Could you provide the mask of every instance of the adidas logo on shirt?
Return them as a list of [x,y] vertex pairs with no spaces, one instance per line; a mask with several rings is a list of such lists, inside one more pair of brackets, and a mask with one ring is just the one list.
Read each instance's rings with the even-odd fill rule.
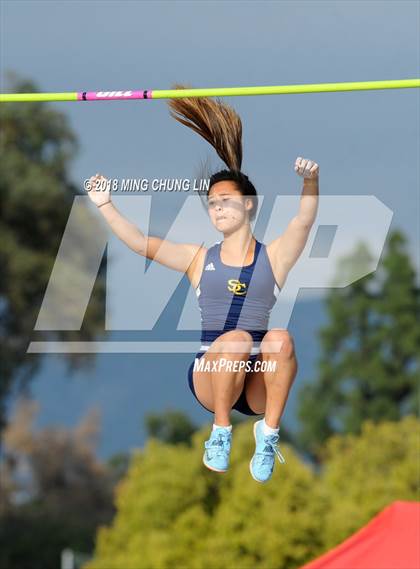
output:
[[208,271],[215,270],[215,268],[212,262],[211,262],[205,267],[205,271]]

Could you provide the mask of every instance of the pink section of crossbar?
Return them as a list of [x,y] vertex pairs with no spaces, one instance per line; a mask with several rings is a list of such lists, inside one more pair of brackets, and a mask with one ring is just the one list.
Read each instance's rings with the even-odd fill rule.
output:
[[77,95],[77,100],[85,100],[89,101],[98,100],[115,100],[138,99],[152,99],[152,90],[145,90],[141,91],[139,90],[133,91],[127,90],[125,91],[109,91],[87,92],[79,92]]

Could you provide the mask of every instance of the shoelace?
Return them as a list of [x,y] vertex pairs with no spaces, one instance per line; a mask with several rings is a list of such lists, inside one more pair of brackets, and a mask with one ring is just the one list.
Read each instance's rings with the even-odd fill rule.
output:
[[230,437],[229,436],[229,435],[218,432],[217,437],[212,440],[206,441],[205,445],[207,449],[211,448],[215,446],[219,446],[220,448],[217,452],[216,454],[221,454],[225,452],[225,442],[228,447]]
[[286,462],[278,447],[277,443],[279,439],[278,435],[270,436],[264,436],[264,442],[266,445],[262,452],[263,458],[261,462],[261,465],[267,464],[271,464],[271,462],[273,451],[277,456],[281,464]]

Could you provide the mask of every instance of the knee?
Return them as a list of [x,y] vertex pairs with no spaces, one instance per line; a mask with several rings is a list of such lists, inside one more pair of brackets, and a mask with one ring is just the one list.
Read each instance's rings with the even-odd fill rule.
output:
[[250,333],[244,330],[240,329],[236,329],[227,332],[221,335],[215,342],[219,347],[219,350],[223,353],[232,353],[241,354],[245,353],[247,354],[251,351],[253,344],[253,339]]
[[261,352],[269,356],[276,357],[279,355],[290,358],[294,355],[294,341],[292,336],[286,329],[273,328],[266,333],[261,343]]

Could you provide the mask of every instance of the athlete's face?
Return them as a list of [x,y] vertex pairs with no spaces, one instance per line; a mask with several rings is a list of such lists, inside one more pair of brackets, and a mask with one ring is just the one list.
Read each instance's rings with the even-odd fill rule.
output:
[[243,196],[233,181],[221,181],[216,183],[212,186],[208,195],[208,210],[210,218],[214,226],[220,231],[224,233],[229,233],[235,230],[248,221],[248,213],[252,208],[252,200]]

